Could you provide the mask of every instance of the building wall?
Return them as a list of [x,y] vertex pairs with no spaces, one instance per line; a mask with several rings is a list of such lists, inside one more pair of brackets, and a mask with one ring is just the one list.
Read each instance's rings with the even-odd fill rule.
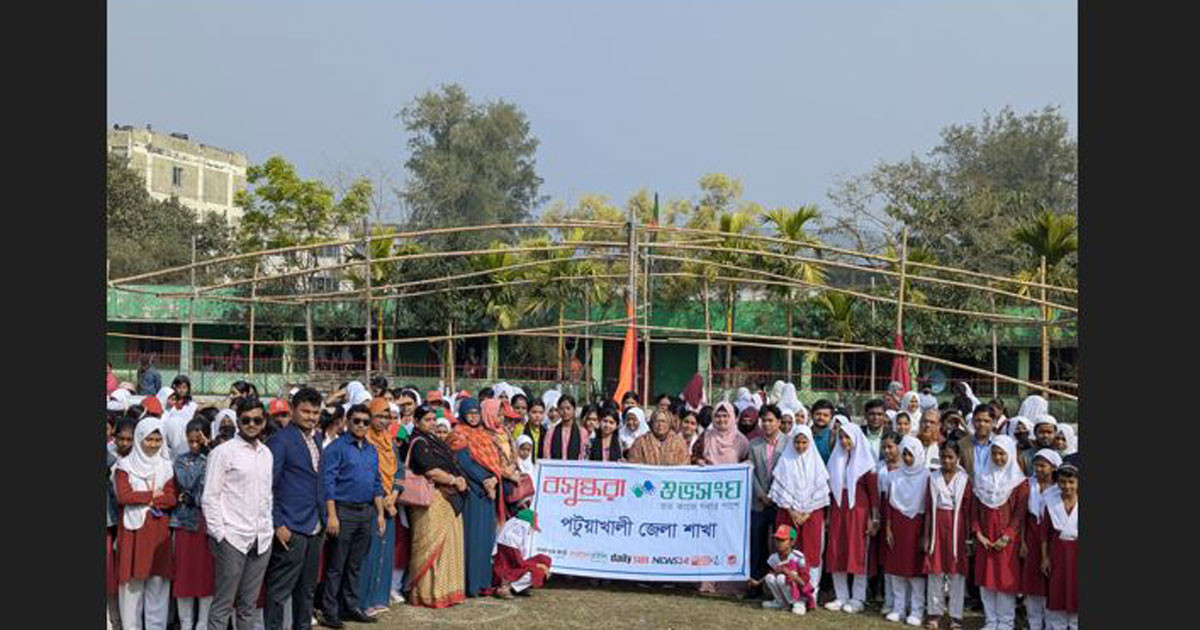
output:
[[[175,137],[165,133],[127,127],[108,129],[107,143],[109,152],[128,158],[131,168],[145,176],[147,189],[153,198],[161,201],[175,196],[182,204],[201,213],[218,212],[235,221],[241,218],[242,212],[233,202],[237,190],[245,190],[247,158],[242,154]],[[176,168],[181,170],[182,178],[177,181],[174,177]]]

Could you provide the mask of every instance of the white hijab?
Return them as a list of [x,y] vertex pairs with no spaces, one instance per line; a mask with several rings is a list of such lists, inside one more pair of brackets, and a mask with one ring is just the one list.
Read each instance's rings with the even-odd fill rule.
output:
[[[167,448],[162,420],[149,416],[139,422],[134,431],[134,446],[128,455],[118,460],[113,469],[126,472],[130,485],[134,491],[143,492],[157,489],[161,490],[173,476],[173,467],[165,452]],[[126,530],[136,530],[141,528],[150,509],[150,505],[124,505],[123,522]],[[148,456],[143,449],[143,439],[156,431],[163,439],[162,445],[154,456]]]
[[746,387],[742,387],[737,390],[733,404],[736,410],[738,416],[740,416],[743,410],[747,408],[753,407],[757,408],[755,398]]
[[783,414],[791,415],[798,423],[802,423],[799,414],[804,408],[798,397],[796,387],[791,383],[784,383],[781,387],[781,394],[779,399],[776,403]]
[[904,435],[899,446],[902,455],[907,450],[913,457],[913,465],[904,464],[902,458],[900,467],[889,475],[888,484],[888,498],[889,504],[910,519],[925,512],[926,493],[928,488],[929,470],[925,460],[925,448],[917,438]]
[[[622,450],[628,450],[636,439],[649,431],[649,427],[645,417],[645,412],[640,408],[636,407],[632,407],[622,415],[622,421],[619,428],[618,435]],[[626,425],[625,418],[630,414],[635,415],[639,421],[638,428],[634,431],[630,431]]]
[[[518,455],[517,465],[520,472],[531,476],[535,474],[535,465],[532,460],[532,454],[528,457],[522,458]],[[516,439],[516,445],[518,453],[521,445],[528,444],[533,448],[533,440],[528,435],[522,434]]]
[[771,500],[781,507],[804,512],[812,512],[828,505],[830,501],[829,474],[816,449],[815,443],[811,430],[806,426],[798,424],[793,427],[794,432],[805,434],[810,444],[803,454],[796,451],[793,437],[789,435],[785,448],[773,470],[773,481],[768,495]]
[[371,394],[361,382],[357,381],[351,381],[347,386],[347,402],[342,405],[344,410],[348,411],[350,407],[354,405],[368,402],[371,398]]
[[1048,413],[1048,401],[1043,397],[1037,394],[1026,397],[1021,404],[1017,416],[1021,416],[1032,419],[1035,419]]
[[1026,480],[1019,467],[1014,439],[1006,435],[994,435],[990,448],[1001,447],[1007,455],[1006,464],[1001,468],[996,468],[989,451],[983,462],[976,462],[976,470],[974,488],[976,497],[989,508],[996,509],[1002,507],[1009,498],[1013,490]]
[[174,390],[170,387],[164,386],[157,392],[156,397],[164,410],[168,409],[168,400]]
[[841,497],[843,489],[847,490],[849,508],[854,508],[858,480],[865,474],[874,471],[876,460],[860,427],[841,416],[842,420],[838,427],[851,438],[852,445],[851,450],[848,454],[836,434],[832,437],[837,441],[832,445],[832,452],[827,464],[833,500],[841,507]]
[[[931,493],[934,497],[932,503],[936,511],[944,500],[954,505],[953,512],[952,547],[953,557],[957,560],[959,514],[962,507],[968,476],[962,468],[958,467],[949,485],[945,481],[944,474],[939,471],[929,475]],[[930,523],[932,528],[927,553],[933,554],[936,538],[937,519],[933,518]]]
[[1021,415],[1008,418],[1008,422],[1006,425],[1006,434],[1010,436],[1015,436],[1017,428],[1022,425],[1025,426],[1031,439],[1034,437],[1034,422],[1030,419]]
[[779,405],[782,401],[785,382],[781,380],[776,380],[769,393],[768,401],[773,404]]
[[1077,498],[1075,506],[1071,513],[1067,514],[1060,492],[1052,494],[1047,493],[1046,500],[1046,508],[1054,527],[1059,533],[1059,537],[1063,540],[1072,541],[1078,538],[1078,520],[1080,508],[1080,503]]
[[1067,444],[1066,450],[1062,454],[1064,457],[1078,452],[1078,439],[1075,433],[1075,429],[1071,425],[1062,424],[1058,426],[1058,432],[1066,438]]
[[[900,401],[900,408],[898,411],[906,412],[915,425],[922,411],[920,395],[917,391],[909,391],[903,395]],[[910,409],[915,401],[917,409]]]
[[558,400],[561,398],[562,394],[558,389],[551,389],[543,393],[541,398],[547,412],[545,418],[549,418],[549,409],[553,407],[557,407]]
[[215,439],[219,435],[219,431],[223,418],[228,417],[234,424],[236,429],[236,413],[231,409],[223,409],[218,412],[211,425],[210,434],[211,438]]
[[[1027,505],[1028,512],[1034,516],[1036,521],[1040,523],[1044,513],[1046,498],[1058,491],[1057,486],[1052,484],[1045,493],[1041,491],[1035,473],[1029,476],[1030,492]],[[1062,463],[1062,458],[1057,452],[1051,449],[1045,448],[1035,452],[1034,460],[1040,458],[1045,459],[1056,470]]]

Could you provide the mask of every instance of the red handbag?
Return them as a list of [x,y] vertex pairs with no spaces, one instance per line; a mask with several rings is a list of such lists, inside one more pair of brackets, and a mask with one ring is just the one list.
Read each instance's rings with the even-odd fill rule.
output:
[[414,445],[410,444],[404,465],[404,478],[399,481],[402,489],[396,500],[402,505],[418,507],[429,507],[433,501],[434,486],[422,475],[415,475],[410,468],[409,463]]
[[511,496],[505,498],[510,504],[530,497],[534,494],[534,485],[532,477],[527,474],[522,474],[513,492]]

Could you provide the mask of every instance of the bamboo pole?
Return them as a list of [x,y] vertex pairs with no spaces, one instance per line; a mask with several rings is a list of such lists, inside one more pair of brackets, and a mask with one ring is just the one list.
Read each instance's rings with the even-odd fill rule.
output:
[[899,286],[897,303],[896,336],[902,339],[903,331],[903,317],[906,271],[908,228],[905,227],[902,234],[902,243],[901,256],[899,264]]
[[365,285],[364,303],[365,307],[365,334],[364,338],[368,343],[364,345],[365,361],[364,382],[370,384],[372,362],[371,351],[372,325],[371,302],[372,269],[370,241],[370,228],[369,219],[364,217],[363,222],[364,269]]
[[194,338],[194,323],[195,293],[196,281],[194,264],[197,257],[197,235],[193,234],[191,240],[191,259],[193,266],[190,272],[190,277],[189,281],[193,294],[188,303],[188,364],[185,368],[190,372],[194,364],[195,347]]
[[[643,326],[642,330],[643,344],[643,389],[644,395],[643,402],[648,404],[652,395],[650,388],[651,333],[647,326]],[[648,241],[646,253],[645,292],[644,324],[652,323],[652,313],[653,295],[651,289],[651,261]],[[649,241],[653,237],[653,233],[645,233],[645,238]]]
[[[628,253],[629,259],[627,295],[630,324],[636,326],[637,318],[637,249],[636,216],[632,205],[628,208],[627,225]],[[634,369],[631,387],[636,393],[637,388],[636,367],[636,335],[635,338]],[[644,392],[641,399],[645,400]]]
[[871,361],[870,394],[873,399],[876,395],[876,354],[871,351],[870,357]]
[[[703,275],[703,292],[704,306],[705,328],[704,332],[706,341],[711,341],[710,289],[707,275]],[[705,372],[706,377],[705,382],[705,393],[712,393],[712,358],[711,354],[712,346],[708,346],[708,368]]]
[[313,306],[311,301],[305,301],[305,316],[306,338],[308,353],[308,372],[311,374],[316,372],[314,337],[313,312]]
[[448,320],[448,334],[446,338],[448,363],[448,380],[451,392],[456,392],[456,369],[454,351],[454,336],[453,317]]
[[1049,310],[1046,300],[1046,291],[1045,287],[1047,271],[1047,263],[1046,256],[1041,256],[1040,273],[1040,278],[1042,283],[1041,294],[1042,299],[1041,316],[1042,321],[1041,330],[1041,347],[1042,388],[1044,392],[1048,392],[1050,366],[1049,357],[1049,341],[1048,332]]
[[[251,378],[254,374],[255,339],[256,317],[256,301],[252,301],[250,308],[249,339],[249,369],[248,373]],[[256,260],[253,271],[253,276],[254,280],[251,284],[251,296],[252,300],[256,297],[257,287],[257,279],[259,266],[259,262]]]

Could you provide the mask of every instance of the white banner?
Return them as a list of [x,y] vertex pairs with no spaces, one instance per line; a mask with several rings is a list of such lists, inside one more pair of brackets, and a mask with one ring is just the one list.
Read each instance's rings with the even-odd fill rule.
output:
[[538,460],[534,506],[541,531],[533,534],[533,553],[551,556],[555,573],[580,576],[647,581],[732,581],[749,579],[749,536],[751,481],[751,464],[700,466],[650,466],[607,462]]

